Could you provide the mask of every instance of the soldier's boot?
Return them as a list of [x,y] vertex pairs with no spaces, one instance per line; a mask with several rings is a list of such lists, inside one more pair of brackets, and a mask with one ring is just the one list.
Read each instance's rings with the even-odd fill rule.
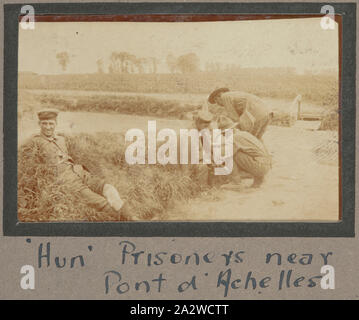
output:
[[105,184],[103,188],[103,195],[106,199],[111,207],[116,211],[120,211],[124,203],[124,202],[121,198],[116,188],[110,184]]
[[138,220],[133,214],[132,216],[127,202],[124,202],[121,198],[116,188],[110,184],[105,184],[103,188],[103,196],[105,197],[109,204],[117,214],[119,220],[132,221]]
[[248,179],[252,179],[253,177],[253,175],[249,173],[244,171],[240,171],[239,175],[241,180]]
[[253,183],[251,187],[254,188],[258,188],[263,184],[264,180],[264,176],[260,176],[258,177],[254,177]]

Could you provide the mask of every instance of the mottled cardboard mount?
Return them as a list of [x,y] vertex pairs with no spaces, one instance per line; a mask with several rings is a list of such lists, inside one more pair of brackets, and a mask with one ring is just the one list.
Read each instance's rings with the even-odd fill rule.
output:
[[[352,3],[334,3],[334,9],[343,19],[341,81],[341,160],[342,221],[333,223],[301,222],[154,222],[116,223],[18,223],[16,213],[17,96],[12,93],[17,91],[17,46],[12,45],[18,34],[16,28],[8,29],[2,42],[5,46],[4,81],[4,186],[3,235],[0,245],[1,251],[7,263],[0,266],[2,271],[0,296],[4,298],[27,299],[61,298],[110,299],[277,299],[289,298],[296,299],[358,299],[357,279],[353,276],[358,259],[355,249],[358,243],[354,232],[355,210],[355,95],[356,90],[353,63],[356,59],[356,5]],[[243,13],[294,14],[302,13],[315,14],[320,11],[320,3],[255,4],[243,3],[212,4],[208,3],[190,4],[145,4],[96,4],[50,5],[33,3],[37,12],[45,14],[54,10],[63,14],[76,13],[111,14],[239,14]],[[335,289],[321,289],[319,281],[311,288],[309,279],[319,275],[324,263],[333,266],[335,270]],[[231,281],[240,278],[244,284],[250,272],[257,284],[256,288],[242,286],[238,291],[231,289],[225,295],[225,285],[216,287],[220,275],[231,275]],[[35,289],[22,290],[20,282],[23,276],[20,272],[22,265],[32,265],[35,269]],[[161,289],[153,285],[148,292],[142,289],[136,290],[136,282],[143,281],[154,284],[161,274],[164,279]],[[192,276],[196,278],[196,289],[190,287],[183,291],[179,290],[179,285],[186,281],[191,282]],[[131,253],[144,250],[143,257],[136,264]],[[282,277],[287,277],[291,273],[290,286],[279,286]],[[119,294],[116,285],[128,283],[128,291]],[[227,265],[224,256],[232,251],[237,256]],[[266,277],[270,278],[268,287],[260,287],[259,282]],[[123,261],[123,246],[127,243],[127,250],[133,250]],[[153,261],[162,262],[156,255],[164,251],[162,264],[156,265]],[[298,287],[293,283],[300,277],[306,278]],[[105,274],[109,275],[112,284],[107,288]],[[5,10],[5,25],[9,21],[6,15],[13,6]],[[280,259],[267,260],[268,254]],[[155,258],[149,263],[149,255]],[[7,50],[7,43],[13,49]]]

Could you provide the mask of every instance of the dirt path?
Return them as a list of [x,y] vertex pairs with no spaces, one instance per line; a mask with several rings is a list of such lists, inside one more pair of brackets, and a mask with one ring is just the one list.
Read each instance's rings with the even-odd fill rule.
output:
[[272,126],[268,130],[264,137],[267,146],[273,156],[273,167],[266,180],[265,184],[259,189],[248,189],[243,192],[220,190],[214,195],[209,195],[180,206],[171,212],[170,220],[204,220],[211,221],[215,220],[228,221],[284,221],[288,220],[309,221],[336,221],[338,217],[339,200],[338,185],[338,163],[336,157],[331,154],[316,156],[312,150],[317,146],[326,146],[330,144],[336,144],[336,135],[330,132],[310,131],[305,129],[276,127]]
[[[339,204],[338,197],[338,179],[337,136],[336,132],[312,130],[316,123],[298,122],[295,126],[290,128],[270,126],[264,137],[264,141],[273,156],[273,167],[266,180],[265,184],[259,189],[253,190],[249,189],[243,192],[220,190],[185,203],[178,204],[169,214],[169,220],[232,221],[248,221],[253,220],[262,221],[284,220],[312,221],[337,221]],[[62,112],[59,117],[60,130],[68,133],[124,132],[131,128],[140,128],[145,131],[147,127],[147,120],[157,120],[157,128],[187,128],[191,125],[191,121],[159,119],[148,117],[125,115],[117,115],[100,113]],[[37,121],[27,119],[19,122],[19,142],[23,142],[26,138],[38,130]],[[322,146],[323,152],[317,155],[312,150],[318,146]]]

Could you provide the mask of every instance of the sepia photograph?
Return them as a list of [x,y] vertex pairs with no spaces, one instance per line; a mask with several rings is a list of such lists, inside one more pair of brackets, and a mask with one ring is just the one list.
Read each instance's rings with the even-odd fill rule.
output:
[[227,21],[104,21],[80,20],[62,21],[55,16],[36,20],[32,28],[23,28],[19,20],[18,57],[18,107],[17,111],[18,151],[17,180],[18,218],[20,222],[194,221],[317,222],[336,222],[341,220],[340,171],[340,51],[339,22],[332,20],[325,24],[322,17],[294,17],[270,18],[256,15],[250,18]]

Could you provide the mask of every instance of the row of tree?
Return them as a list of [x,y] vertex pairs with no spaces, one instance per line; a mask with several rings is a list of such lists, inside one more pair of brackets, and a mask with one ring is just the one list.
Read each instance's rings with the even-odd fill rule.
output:
[[[109,59],[108,73],[157,73],[158,58],[153,57],[145,58],[137,57],[134,55],[127,52],[112,52],[112,53]],[[98,73],[105,73],[104,67],[104,63],[103,59],[98,59],[97,61]]]
[[[107,73],[111,74],[128,73],[136,73],[141,74],[148,73],[152,73],[156,74],[158,71],[158,66],[161,61],[157,58],[153,57],[137,57],[136,55],[124,51],[120,52],[112,52],[107,60],[101,58],[96,61],[97,67],[97,73]],[[184,74],[202,71],[209,72],[237,72],[242,68],[237,64],[230,64],[215,62],[208,62],[203,66],[205,70],[201,70],[199,57],[194,53],[190,53],[182,55],[176,56],[171,53],[167,55],[165,62],[170,73],[180,73]],[[56,57],[60,66],[65,72],[71,59],[69,54],[66,51],[57,53]]]
[[[98,73],[108,73],[112,74],[125,73],[137,73],[141,74],[146,73],[157,73],[160,60],[154,57],[149,57],[145,58],[136,56],[130,53],[121,51],[123,52],[112,52],[108,60],[106,62],[102,57],[96,61]],[[191,73],[200,71],[200,58],[194,53],[188,53],[177,57],[172,54],[169,54],[166,59],[166,63],[169,71],[172,73]],[[70,56],[68,52],[65,51],[57,53],[56,57],[61,69],[65,72],[70,61]]]
[[[108,73],[157,73],[158,67],[160,60],[154,57],[142,58],[126,52],[112,52],[109,61]],[[195,53],[189,53],[176,57],[172,54],[169,54],[166,59],[166,63],[168,68],[171,73],[190,73],[200,71],[200,61],[198,57]],[[104,62],[102,58],[97,61],[98,73],[104,73]]]

